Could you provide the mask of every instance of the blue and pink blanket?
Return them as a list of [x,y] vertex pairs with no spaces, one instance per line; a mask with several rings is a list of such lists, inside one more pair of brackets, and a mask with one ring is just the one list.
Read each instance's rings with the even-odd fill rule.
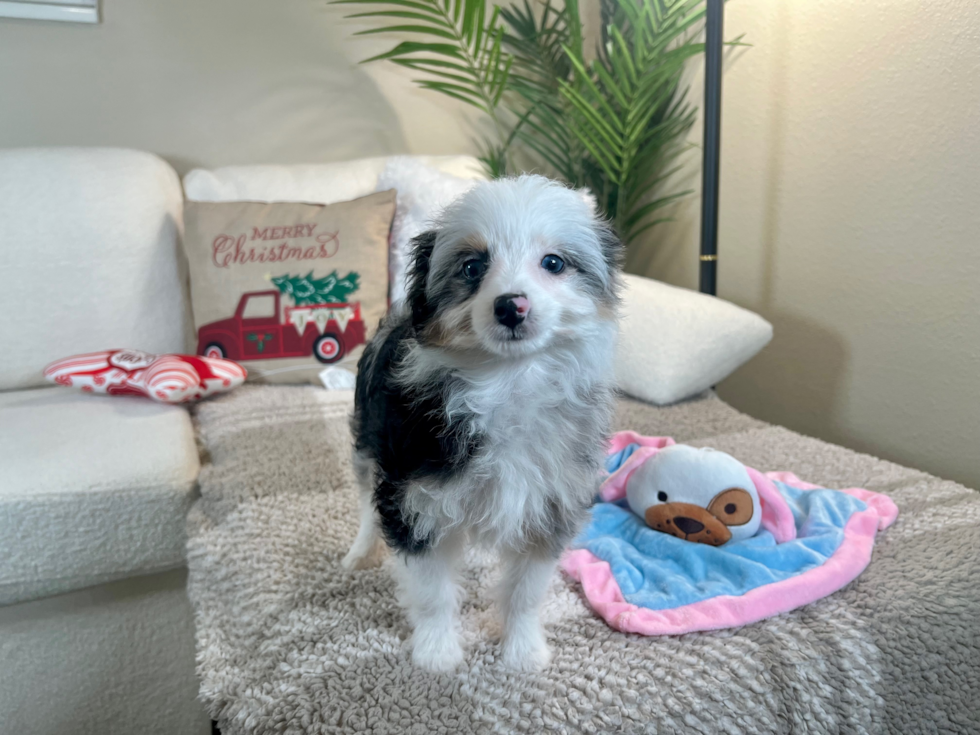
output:
[[648,447],[661,447],[674,443],[667,437],[640,437],[630,431],[615,436],[607,469],[610,474],[592,511],[592,520],[561,561],[566,572],[581,583],[588,602],[609,625],[621,631],[650,635],[677,634],[745,625],[793,609],[835,592],[857,577],[869,563],[876,533],[890,525],[897,516],[897,508],[888,496],[859,488],[831,490],[805,482],[788,472],[763,473],[747,468],[759,494],[763,512],[761,529],[752,537],[718,546],[695,543],[652,529],[626,505],[621,477],[624,463],[638,463],[651,454]]

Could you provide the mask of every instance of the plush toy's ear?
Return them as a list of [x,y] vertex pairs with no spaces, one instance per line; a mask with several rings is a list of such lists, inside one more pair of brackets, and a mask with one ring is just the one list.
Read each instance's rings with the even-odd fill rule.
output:
[[657,453],[660,449],[652,447],[640,447],[625,461],[621,467],[614,472],[601,484],[599,492],[600,498],[606,502],[613,502],[626,497],[626,485],[631,475],[648,459]]
[[746,466],[747,471],[756,488],[760,503],[762,513],[761,526],[771,532],[776,542],[781,543],[795,539],[797,535],[795,521],[791,510],[786,501],[770,479],[757,470]]
[[654,447],[659,449],[674,445],[676,443],[674,439],[670,437],[660,436],[647,436],[641,435],[634,431],[628,430],[614,433],[611,438],[608,453],[611,454],[621,450],[631,444]]
[[641,435],[633,431],[623,431],[613,434],[607,454],[613,454],[622,450],[631,444],[640,445],[600,486],[599,494],[601,499],[606,502],[612,502],[626,497],[626,484],[633,472],[648,459],[664,448],[676,444],[672,437],[649,437]]
[[412,258],[410,266],[406,300],[411,310],[413,327],[419,328],[425,325],[431,317],[432,311],[428,304],[426,296],[426,285],[429,273],[430,263],[437,235],[436,231],[429,231],[416,236],[412,242]]

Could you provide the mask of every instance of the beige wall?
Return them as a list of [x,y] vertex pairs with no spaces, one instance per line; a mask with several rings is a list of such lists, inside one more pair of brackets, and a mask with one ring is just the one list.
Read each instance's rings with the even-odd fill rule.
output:
[[[753,415],[980,487],[980,7],[972,0],[899,0],[883,4],[848,0],[729,0],[726,36],[743,33],[755,47],[730,54],[726,68],[723,128],[720,294],[771,319],[777,331],[772,345],[719,387],[723,397]],[[384,39],[350,39],[354,26],[320,0],[103,0],[104,22],[96,27],[0,20],[0,145],[121,145],[156,151],[182,171],[196,165],[333,160],[398,152],[473,152],[474,119],[454,105],[412,87],[408,76],[388,65],[356,66],[356,61],[388,46]],[[630,267],[681,285],[696,286],[697,198],[692,196],[649,246],[632,254]],[[692,156],[687,182],[697,188],[697,156]]]
[[[882,4],[847,0],[731,0],[726,9],[726,38],[743,34],[753,48],[730,52],[724,78],[719,281],[719,295],[764,315],[776,327],[772,345],[718,388],[722,397],[756,417],[980,487],[980,5],[973,0],[900,0]],[[680,285],[697,287],[698,198],[691,198],[677,214],[679,221],[660,230],[658,248],[635,256],[633,266]]]
[[469,129],[454,111],[446,112],[430,94],[414,89],[405,76],[380,64],[360,68],[356,63],[386,44],[380,39],[349,41],[354,25],[342,21],[343,10],[327,6],[326,0],[103,0],[103,22],[96,26],[0,19],[0,146],[45,145],[115,145],[151,150],[165,157],[182,173],[192,167],[247,163],[318,162],[410,151],[453,153],[470,143]]

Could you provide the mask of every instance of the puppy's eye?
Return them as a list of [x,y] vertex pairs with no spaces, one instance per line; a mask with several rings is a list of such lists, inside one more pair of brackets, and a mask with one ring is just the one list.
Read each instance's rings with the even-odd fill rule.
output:
[[562,258],[554,254],[547,254],[542,260],[541,265],[545,270],[553,274],[557,274],[563,271],[565,267],[565,263]]
[[465,262],[462,267],[462,275],[468,280],[475,281],[482,277],[485,271],[485,265],[483,261],[479,259],[470,259]]

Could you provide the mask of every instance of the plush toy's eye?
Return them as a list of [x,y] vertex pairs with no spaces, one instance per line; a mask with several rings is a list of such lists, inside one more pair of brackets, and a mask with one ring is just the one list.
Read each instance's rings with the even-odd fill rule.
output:
[[668,496],[666,492],[660,491],[657,496],[658,500],[662,502],[667,502],[668,498]]
[[731,488],[718,494],[708,506],[708,511],[728,526],[738,526],[749,522],[753,516],[754,510],[752,497],[746,490],[739,488]]

